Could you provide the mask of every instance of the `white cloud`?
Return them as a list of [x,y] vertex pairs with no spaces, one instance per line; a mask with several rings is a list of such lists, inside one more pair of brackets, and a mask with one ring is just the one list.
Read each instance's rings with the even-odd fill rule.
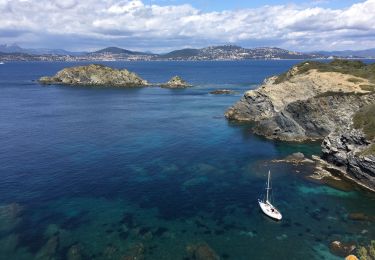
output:
[[[277,45],[281,47],[300,50],[354,48],[374,47],[375,41],[375,0],[368,0],[351,6],[345,9],[331,9],[318,7],[306,8],[296,5],[266,6],[259,8],[217,12],[203,12],[187,4],[181,5],[158,6],[154,4],[148,6],[140,0],[88,0],[84,1],[72,0],[0,0],[0,37],[10,43],[14,41],[20,43],[32,45],[60,47],[82,49],[89,47],[97,47],[114,44],[130,48],[155,50],[165,48],[177,48],[191,46],[203,46],[208,44],[235,43],[247,46],[252,45]],[[63,42],[65,46],[56,46]]]

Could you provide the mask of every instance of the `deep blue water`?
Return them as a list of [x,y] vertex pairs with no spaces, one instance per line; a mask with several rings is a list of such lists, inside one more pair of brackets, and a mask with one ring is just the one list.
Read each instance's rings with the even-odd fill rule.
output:
[[[251,125],[228,122],[223,116],[226,109],[240,99],[244,91],[254,88],[266,77],[283,72],[298,61],[243,61],[239,62],[107,62],[102,64],[131,70],[151,82],[166,82],[171,76],[179,75],[196,86],[185,90],[173,90],[157,88],[113,89],[58,86],[41,86],[35,80],[44,75],[52,75],[62,68],[78,63],[8,63],[0,67],[0,259],[25,259],[49,257],[65,259],[73,245],[87,259],[120,259],[124,256],[138,254],[148,259],[183,259],[189,256],[189,245],[205,243],[223,259],[331,259],[337,259],[328,250],[329,243],[337,239],[365,244],[374,238],[375,228],[371,223],[349,220],[347,215],[353,211],[375,216],[375,200],[373,196],[357,190],[346,192],[309,181],[304,176],[313,172],[312,167],[270,163],[270,160],[281,158],[299,150],[308,155],[319,154],[319,143],[297,144],[270,141],[251,134]],[[276,223],[261,214],[256,201],[262,192],[268,168],[273,172],[275,203],[284,215],[283,221]],[[238,94],[225,96],[208,94],[212,89],[227,88],[236,90]]]

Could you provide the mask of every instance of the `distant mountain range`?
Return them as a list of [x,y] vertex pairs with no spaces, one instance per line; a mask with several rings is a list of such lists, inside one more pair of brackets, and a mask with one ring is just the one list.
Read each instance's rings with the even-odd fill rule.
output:
[[199,49],[190,48],[178,50],[163,54],[156,54],[148,52],[138,52],[116,47],[109,47],[92,52],[72,52],[61,49],[26,49],[14,44],[12,45],[0,45],[0,59],[5,61],[16,60],[31,60],[54,61],[103,61],[126,60],[189,60],[193,61],[206,60],[235,60],[258,59],[324,59],[332,56],[337,57],[356,57],[360,58],[375,57],[375,49],[359,51],[341,51],[331,52],[321,51],[309,53],[298,52],[272,47],[244,48],[239,46],[233,45],[212,46]]
[[3,44],[5,45],[0,45],[0,52],[3,53],[19,53],[35,55],[73,55],[75,56],[84,55],[88,52],[72,52],[61,49],[55,49],[41,48],[31,49],[33,48],[26,49],[21,47],[16,44],[10,44],[12,45]]
[[355,50],[357,51],[352,50],[336,51],[322,51],[312,52],[312,54],[315,54],[327,56],[345,57],[349,57],[368,58],[375,58],[375,48],[371,48],[373,49],[359,50]]

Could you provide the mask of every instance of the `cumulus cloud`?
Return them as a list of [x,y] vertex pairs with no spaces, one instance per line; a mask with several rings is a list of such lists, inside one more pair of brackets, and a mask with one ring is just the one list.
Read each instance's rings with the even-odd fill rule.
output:
[[[353,5],[345,9],[333,9],[317,7],[306,8],[298,5],[288,5],[266,6],[258,8],[215,12],[204,12],[195,8],[189,4],[160,6],[155,4],[146,4],[140,0],[88,0],[84,1],[72,0],[0,0],[0,35],[9,35],[6,39],[9,43],[13,40],[24,44],[44,46],[47,42],[53,45],[48,47],[67,47],[73,49],[80,49],[100,47],[112,44],[135,49],[160,50],[166,48],[196,47],[212,44],[232,43],[241,44],[245,46],[266,45],[277,45],[281,47],[297,50],[361,48],[375,46],[375,0],[368,0]],[[52,39],[63,39],[65,46],[56,46],[60,43]],[[13,30],[15,37],[10,37]],[[20,36],[22,32],[24,37]]]

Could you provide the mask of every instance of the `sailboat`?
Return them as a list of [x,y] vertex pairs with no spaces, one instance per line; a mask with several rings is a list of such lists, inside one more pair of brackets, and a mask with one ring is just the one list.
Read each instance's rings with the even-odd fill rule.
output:
[[282,218],[282,216],[280,212],[273,206],[269,200],[269,192],[271,188],[270,186],[270,182],[271,174],[269,170],[268,175],[266,191],[266,198],[265,200],[259,199],[258,200],[259,205],[264,214],[265,214],[271,218],[277,220],[281,220]]

